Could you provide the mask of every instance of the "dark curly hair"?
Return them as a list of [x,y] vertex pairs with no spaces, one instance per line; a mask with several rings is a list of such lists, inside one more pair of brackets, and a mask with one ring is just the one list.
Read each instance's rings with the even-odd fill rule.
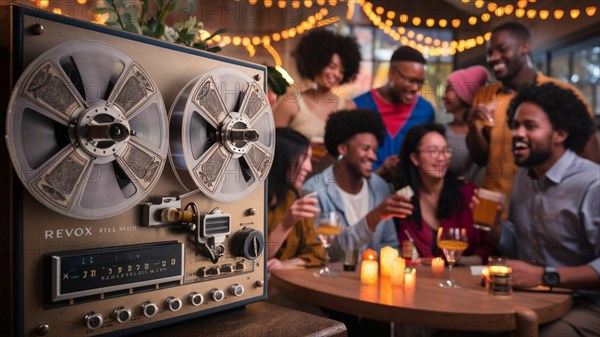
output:
[[337,148],[339,144],[344,143],[355,135],[361,133],[370,133],[374,135],[377,140],[379,146],[382,144],[385,138],[385,127],[379,113],[366,109],[353,109],[351,110],[341,110],[330,114],[326,122],[324,142],[327,150],[331,155],[335,157],[339,155]]
[[525,102],[530,102],[534,103],[542,108],[548,117],[554,130],[564,130],[569,133],[564,143],[565,148],[578,152],[583,150],[594,131],[593,127],[594,123],[588,111],[587,105],[571,90],[566,88],[562,88],[552,83],[546,83],[541,85],[529,85],[522,88],[511,102],[508,112],[508,125],[511,127],[518,106]]
[[[394,186],[396,190],[409,185],[415,194],[412,201],[414,211],[411,217],[419,230],[422,228],[422,215],[419,200],[419,191],[422,184],[418,169],[410,159],[410,155],[416,152],[420,142],[425,135],[431,132],[436,132],[445,137],[445,128],[442,124],[429,123],[428,124],[418,125],[409,129],[403,141],[399,155],[399,161],[393,182]],[[454,213],[459,214],[465,208],[463,197],[459,188],[465,183],[457,177],[456,173],[449,169],[446,173],[443,186],[438,204],[436,216],[440,219],[446,219],[451,217]],[[395,219],[397,226],[401,226],[403,219]]]
[[307,79],[312,80],[330,63],[333,54],[338,54],[341,60],[344,69],[343,78],[340,84],[351,82],[355,79],[358,73],[361,59],[358,43],[355,38],[347,36],[342,36],[325,29],[316,29],[310,31],[301,38],[293,54],[296,60],[297,70],[302,77]]
[[291,190],[298,198],[301,191],[297,191],[292,181],[290,181],[290,173],[298,171],[298,159],[306,154],[310,144],[308,139],[304,136],[296,131],[289,128],[277,128],[273,163],[268,176],[268,198],[270,208],[274,209],[285,202],[288,194]]

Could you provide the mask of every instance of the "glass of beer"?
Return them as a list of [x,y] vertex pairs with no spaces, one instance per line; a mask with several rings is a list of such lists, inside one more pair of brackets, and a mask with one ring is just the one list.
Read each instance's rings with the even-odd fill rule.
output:
[[329,248],[341,230],[340,214],[337,212],[324,212],[319,214],[316,220],[317,222],[316,232],[323,246],[325,253],[325,260],[323,268],[315,272],[314,275],[318,277],[326,277],[338,275],[338,272],[332,270],[329,266],[330,257],[329,252]]
[[478,194],[479,204],[474,207],[474,227],[485,231],[489,231],[494,223],[497,213],[499,204],[504,203],[506,199],[502,193],[484,189],[479,189]]

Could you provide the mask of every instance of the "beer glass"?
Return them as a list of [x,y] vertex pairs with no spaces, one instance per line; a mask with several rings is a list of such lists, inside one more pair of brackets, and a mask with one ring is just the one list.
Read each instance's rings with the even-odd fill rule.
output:
[[489,231],[494,223],[498,209],[498,204],[504,203],[505,197],[502,193],[484,189],[479,189],[478,194],[479,204],[475,206],[473,211],[474,215],[474,227],[485,231]]

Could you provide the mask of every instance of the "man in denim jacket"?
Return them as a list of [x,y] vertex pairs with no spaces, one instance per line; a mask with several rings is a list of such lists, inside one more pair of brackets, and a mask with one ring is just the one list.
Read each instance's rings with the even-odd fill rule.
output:
[[310,178],[303,186],[304,193],[316,192],[321,212],[336,211],[340,213],[343,228],[333,245],[340,250],[369,248],[377,250],[385,246],[399,247],[393,217],[406,217],[412,206],[406,197],[391,192],[390,187],[382,178],[373,173],[373,164],[377,157],[377,148],[384,138],[384,129],[380,115],[370,110],[359,109],[355,110],[344,110],[331,114],[327,121],[325,131],[325,148],[333,156],[338,160],[324,171]]

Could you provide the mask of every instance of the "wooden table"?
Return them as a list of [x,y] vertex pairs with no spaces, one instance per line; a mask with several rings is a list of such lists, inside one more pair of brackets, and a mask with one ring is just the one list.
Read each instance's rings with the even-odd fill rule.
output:
[[[499,297],[490,295],[480,284],[480,277],[471,275],[468,267],[455,267],[453,271],[454,277],[463,287],[459,289],[445,289],[437,286],[441,279],[447,277],[447,273],[439,277],[434,275],[429,266],[417,267],[417,285],[415,290],[410,291],[390,285],[389,278],[380,278],[379,284],[370,286],[361,285],[358,272],[343,272],[339,276],[328,278],[316,278],[311,269],[286,270],[271,271],[270,286],[276,287],[285,294],[307,301],[326,308],[353,315],[379,320],[444,329],[479,331],[503,331],[516,330],[516,336],[538,336],[538,324],[556,320],[568,311],[572,303],[570,292],[535,292],[515,291],[510,297]],[[341,270],[341,266],[333,264],[334,269]]]
[[290,309],[265,302],[258,302],[242,307],[194,319],[144,332],[134,336],[145,337],[193,337],[197,336],[208,337],[235,336],[252,337],[275,336],[298,337],[304,336],[335,337],[347,337],[347,329],[343,323],[322,317]]

